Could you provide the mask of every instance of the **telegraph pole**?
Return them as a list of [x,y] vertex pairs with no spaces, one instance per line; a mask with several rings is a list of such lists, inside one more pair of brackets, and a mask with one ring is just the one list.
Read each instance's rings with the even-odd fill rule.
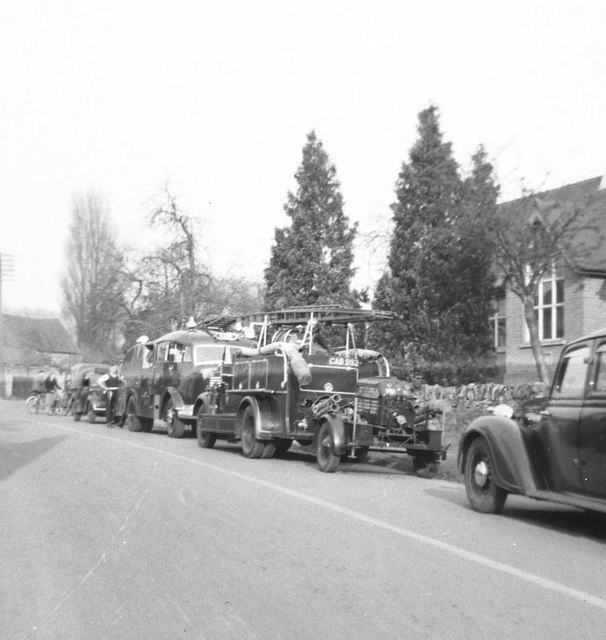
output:
[[0,379],[3,383],[5,379],[4,346],[4,328],[3,317],[2,294],[2,282],[14,279],[14,256],[9,254],[0,253]]

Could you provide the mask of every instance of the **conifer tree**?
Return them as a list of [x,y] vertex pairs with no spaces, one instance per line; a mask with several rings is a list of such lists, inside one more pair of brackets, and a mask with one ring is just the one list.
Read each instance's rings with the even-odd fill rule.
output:
[[[470,177],[463,182],[449,142],[443,140],[437,107],[432,106],[419,113],[418,138],[410,152],[408,162],[403,163],[396,185],[396,200],[392,206],[394,228],[389,251],[387,271],[378,284],[375,296],[375,307],[394,310],[402,319],[388,330],[375,334],[374,339],[394,357],[396,365],[428,370],[456,370],[487,348],[489,307],[492,294],[488,248],[481,238],[481,230],[474,228],[474,215],[478,208],[497,194],[490,190],[492,174],[482,150],[476,155]],[[415,351],[416,362],[411,363],[409,352]]]
[[298,187],[295,193],[289,192],[284,209],[290,221],[288,226],[276,229],[269,266],[265,271],[265,305],[267,309],[312,304],[352,304],[355,298],[350,289],[353,272],[353,243],[356,232],[356,225],[350,225],[343,211],[343,201],[335,167],[313,131],[307,137],[302,162],[295,175]]

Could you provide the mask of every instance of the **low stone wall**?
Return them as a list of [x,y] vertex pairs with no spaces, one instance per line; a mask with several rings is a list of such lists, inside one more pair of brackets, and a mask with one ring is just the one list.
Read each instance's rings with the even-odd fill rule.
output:
[[419,400],[425,402],[446,401],[452,405],[469,405],[475,403],[482,403],[486,405],[495,405],[503,403],[510,404],[516,404],[532,398],[544,395],[546,391],[545,384],[538,382],[530,384],[522,384],[515,386],[511,386],[495,383],[472,383],[455,387],[446,387],[439,385],[422,385],[418,388],[413,388],[413,392]]

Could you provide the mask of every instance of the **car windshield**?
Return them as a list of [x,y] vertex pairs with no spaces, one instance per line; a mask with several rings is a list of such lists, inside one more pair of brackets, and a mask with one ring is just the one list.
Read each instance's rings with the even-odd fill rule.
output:
[[222,362],[225,345],[219,344],[209,344],[207,345],[196,345],[194,348],[194,365],[213,364],[219,364]]

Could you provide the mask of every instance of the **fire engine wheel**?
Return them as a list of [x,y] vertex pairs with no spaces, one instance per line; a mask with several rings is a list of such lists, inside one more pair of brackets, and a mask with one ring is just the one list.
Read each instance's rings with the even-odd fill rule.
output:
[[135,403],[132,397],[128,401],[126,411],[125,424],[128,430],[134,432],[140,432],[142,429],[142,423],[136,413],[136,408]]
[[199,410],[197,415],[196,424],[196,435],[199,446],[203,448],[212,448],[216,441],[217,437],[215,433],[203,432],[201,429],[202,417],[204,414],[204,405]]
[[243,422],[241,440],[241,444],[243,455],[248,458],[261,458],[266,444],[256,438],[255,420],[255,412],[253,408],[249,406],[245,410],[243,416]]
[[278,454],[284,453],[290,449],[292,445],[293,441],[286,439],[274,439],[273,442],[275,448],[275,452]]
[[354,454],[353,458],[355,463],[364,463],[368,461],[369,453],[369,447],[364,446],[362,447],[356,448]]
[[507,492],[496,484],[493,474],[494,462],[489,448],[484,438],[477,438],[470,445],[465,458],[464,475],[464,480],[466,491],[471,507],[476,511],[483,513],[497,514],[502,511],[507,497]]
[[169,437],[178,438],[182,438],[184,434],[186,425],[183,421],[178,418],[176,409],[175,408],[172,399],[168,399],[165,405],[163,420]]
[[334,453],[334,442],[331,428],[328,422],[325,421],[320,428],[317,439],[316,446],[316,456],[318,467],[322,472],[330,473],[335,471],[340,461],[340,456]]
[[260,457],[264,459],[268,459],[273,457],[276,451],[275,445],[272,441],[264,442],[263,450]]
[[418,455],[413,457],[413,467],[417,476],[428,479],[434,478],[438,469],[438,463],[432,458],[421,455]]
[[88,422],[92,424],[96,423],[96,415],[94,411],[94,409],[92,405],[88,405],[87,410],[87,414],[86,412]]

